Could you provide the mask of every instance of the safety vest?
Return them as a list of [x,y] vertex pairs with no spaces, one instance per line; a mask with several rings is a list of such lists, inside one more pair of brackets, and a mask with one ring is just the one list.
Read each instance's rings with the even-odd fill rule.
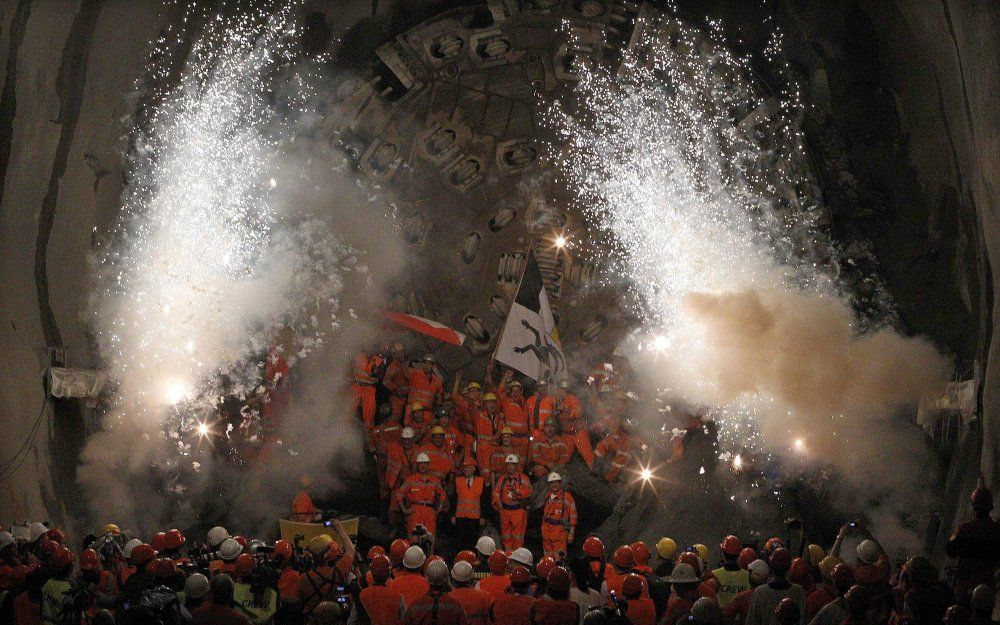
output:
[[504,422],[514,433],[514,437],[525,437],[529,434],[528,421],[524,404],[516,402],[510,399],[504,399],[501,403],[501,408]]
[[531,447],[532,461],[536,464],[541,465],[549,469],[557,465],[565,464],[569,459],[570,454],[569,449],[563,440],[556,438],[550,440],[542,438],[534,440]]
[[442,481],[450,475],[454,471],[455,465],[454,456],[445,449],[443,444],[441,448],[429,444],[420,447],[418,451],[425,453],[429,456],[430,460],[428,471]]
[[51,579],[46,582],[42,588],[42,596],[41,607],[42,619],[45,625],[61,625],[62,621],[62,615],[65,605],[65,594],[73,587],[70,581],[62,579]]
[[244,583],[235,583],[233,596],[236,609],[243,613],[255,625],[261,625],[270,622],[277,609],[277,593],[271,588],[266,588],[262,594],[257,596],[252,592],[250,584]]
[[734,597],[741,592],[750,588],[749,574],[746,570],[740,569],[734,571],[730,571],[722,567],[711,571],[719,582],[719,588],[716,593],[718,602],[721,608],[725,608]]
[[541,397],[534,395],[526,402],[525,408],[525,412],[529,417],[532,429],[541,429],[542,427],[549,418],[555,418],[557,413],[557,403],[555,397],[548,395]]
[[432,475],[413,474],[409,477],[400,488],[400,497],[404,499],[409,506],[418,505],[424,506],[432,508],[436,508],[438,494],[443,493],[440,485],[440,481]]
[[368,356],[364,354],[358,354],[355,360],[353,374],[353,380],[355,384],[366,386],[374,386],[378,379],[374,375],[376,368],[382,365],[382,359],[378,356]]
[[550,493],[547,497],[545,502],[543,514],[543,523],[554,525],[561,525],[568,531],[573,529],[577,523],[577,510],[573,496],[564,490],[558,495]]
[[412,404],[415,402],[420,403],[426,410],[433,406],[435,398],[440,394],[443,388],[443,384],[441,380],[437,375],[432,373],[429,379],[424,371],[418,369],[411,372],[409,376],[409,387],[408,402]]
[[463,476],[456,479],[455,485],[456,489],[457,499],[455,517],[460,518],[479,519],[481,516],[481,500],[484,488],[484,481],[482,477],[474,476],[472,479],[472,486],[469,485],[469,479]]
[[401,621],[401,612],[406,609],[403,595],[399,592],[390,589],[384,585],[372,585],[360,591],[360,600],[370,618],[371,624],[386,625],[398,625]]

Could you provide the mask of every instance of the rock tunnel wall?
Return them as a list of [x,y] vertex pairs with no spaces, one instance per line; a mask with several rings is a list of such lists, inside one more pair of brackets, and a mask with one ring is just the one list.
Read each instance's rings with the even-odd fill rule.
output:
[[[966,487],[981,470],[994,487],[1000,487],[1000,341],[991,330],[997,315],[992,264],[1000,261],[1000,230],[996,186],[998,178],[997,51],[997,6],[991,2],[903,0],[848,3],[784,0],[767,9],[785,32],[789,55],[810,80],[807,98],[821,108],[826,129],[840,139],[847,170],[878,187],[884,230],[874,236],[885,279],[898,304],[902,322],[911,330],[928,334],[957,354],[960,365],[982,362],[982,455],[975,436],[966,453],[956,455],[956,483]],[[0,17],[0,115],[0,348],[5,360],[0,388],[0,524],[28,518],[63,520],[73,515],[72,478],[77,447],[65,441],[87,431],[86,410],[46,409],[41,371],[55,359],[76,366],[94,366],[82,314],[88,292],[86,259],[96,232],[114,220],[122,187],[122,124],[133,105],[130,88],[141,74],[150,43],[175,16],[154,1],[20,0],[7,3]],[[751,43],[762,38],[760,15],[747,2],[679,2],[682,14],[717,17]],[[368,10],[369,2],[340,3],[326,11],[331,29],[338,33]],[[835,230],[852,216],[834,214]],[[835,197],[835,185],[828,181],[825,193]]]

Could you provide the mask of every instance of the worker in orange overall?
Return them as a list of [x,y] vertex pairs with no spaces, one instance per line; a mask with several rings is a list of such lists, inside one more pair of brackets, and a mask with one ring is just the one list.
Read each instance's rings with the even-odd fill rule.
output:
[[373,453],[377,468],[381,497],[383,502],[388,501],[390,490],[387,483],[387,474],[389,447],[393,444],[399,445],[401,440],[402,426],[400,422],[403,414],[395,415],[388,404],[383,404],[379,410],[379,414],[387,420],[375,427]]
[[377,354],[370,354],[361,352],[355,356],[353,368],[352,381],[353,408],[362,420],[364,427],[366,444],[370,449],[374,431],[376,408],[376,387],[379,382],[379,376],[384,374],[385,363],[383,358]]
[[561,381],[554,393],[557,404],[557,415],[562,426],[563,433],[571,447],[571,456],[574,450],[582,457],[589,469],[593,469],[594,454],[586,421],[584,417],[582,403],[576,395],[570,392],[570,383],[566,381]]
[[551,472],[558,470],[570,460],[570,451],[564,439],[556,435],[557,422],[553,416],[545,422],[543,431],[535,433],[531,445],[531,471],[535,478],[543,478]]
[[483,411],[484,407],[483,402],[483,392],[481,384],[477,382],[470,382],[465,388],[462,394],[452,393],[452,400],[454,404],[456,420],[460,428],[464,431],[468,431],[472,429],[474,422],[475,415]]
[[508,427],[504,427],[499,434],[499,443],[494,446],[490,464],[492,481],[491,487],[495,490],[496,482],[502,478],[507,472],[506,464],[510,457],[514,456],[518,458],[519,467],[519,471],[523,472],[525,467],[521,457],[517,455],[519,450],[517,446],[513,443],[512,430]]
[[474,457],[484,481],[491,482],[492,469],[491,464],[492,456],[496,441],[497,397],[492,393],[485,393],[484,398],[484,409],[474,415],[472,433],[466,438],[467,442],[465,447],[466,455]]
[[409,394],[409,368],[403,347],[400,343],[395,343],[392,347],[390,362],[387,366],[383,380],[383,385],[390,393],[389,397],[392,414],[401,420],[404,414]]
[[452,413],[447,407],[443,406],[437,410],[437,417],[433,425],[441,427],[444,433],[445,445],[449,452],[456,456],[465,448],[465,437],[455,425],[452,420]]
[[568,552],[568,545],[574,541],[575,528],[577,524],[577,508],[572,494],[562,488],[562,479],[559,473],[553,472],[547,476],[549,491],[546,497],[543,510],[541,531],[544,556],[552,557],[558,561],[563,560]]
[[510,552],[522,546],[527,524],[527,501],[531,497],[532,491],[529,479],[520,469],[520,459],[514,454],[510,454],[506,459],[505,475],[497,481],[493,494],[493,505],[500,515],[501,537],[504,550]]
[[518,455],[525,459],[529,452],[529,436],[530,432],[526,407],[526,401],[523,395],[523,387],[520,382],[513,379],[513,371],[508,370],[504,372],[502,382],[497,388],[496,393],[499,399],[499,406],[505,425],[512,430],[514,441],[518,448]]
[[408,376],[409,392],[407,399],[408,410],[412,410],[414,404],[419,404],[427,409],[432,409],[440,400],[443,393],[443,380],[435,371],[435,359],[430,354],[422,359],[418,368],[409,370]]
[[292,511],[288,520],[299,522],[315,522],[321,519],[322,511],[315,506],[309,494],[312,484],[312,480],[310,476],[305,474],[300,477],[300,491],[293,500],[292,505]]
[[416,458],[418,453],[415,444],[415,434],[412,428],[404,427],[401,431],[399,443],[389,443],[387,447],[386,476],[386,487],[390,495],[389,504],[389,512],[390,522],[397,524],[401,520],[396,516],[398,512],[394,505],[398,489],[407,478],[416,471]]
[[547,380],[541,379],[536,384],[536,393],[529,398],[525,403],[525,413],[528,417],[529,422],[529,426],[532,432],[541,429],[546,421],[551,418],[555,418],[557,413],[557,401],[555,397],[549,393],[549,385]]
[[462,464],[463,475],[455,479],[456,507],[452,521],[459,539],[459,544],[470,544],[475,541],[484,522],[481,512],[481,502],[485,486],[484,478],[476,475],[476,463],[470,458],[466,458]]
[[415,439],[418,444],[422,444],[429,441],[429,434],[432,424],[425,406],[418,401],[409,405],[404,420],[404,425],[412,428],[415,434]]
[[395,503],[394,507],[404,514],[406,519],[407,532],[411,533],[418,524],[423,525],[431,534],[435,533],[438,513],[447,509],[448,503],[447,497],[438,478],[429,472],[430,460],[426,453],[420,452],[416,459],[417,472],[406,478],[395,494]]
[[621,475],[622,471],[632,463],[632,453],[636,447],[636,441],[626,430],[624,425],[619,420],[614,428],[597,446],[595,453],[596,459],[604,459],[608,463],[604,473],[604,479],[609,483],[615,481]]
[[449,491],[455,468],[455,456],[446,444],[444,429],[440,426],[436,425],[430,429],[431,442],[421,445],[418,450],[429,457],[429,472],[439,479],[443,488]]

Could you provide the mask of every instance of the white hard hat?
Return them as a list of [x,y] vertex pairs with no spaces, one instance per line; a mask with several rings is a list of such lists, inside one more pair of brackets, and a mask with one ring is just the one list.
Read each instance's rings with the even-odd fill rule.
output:
[[406,569],[416,570],[423,566],[426,559],[426,556],[423,551],[419,546],[414,545],[407,548],[403,558],[403,564]]
[[412,427],[407,426],[402,429],[401,434],[401,438],[408,439],[415,437],[415,432]]
[[493,538],[486,536],[481,536],[476,543],[476,551],[480,554],[487,557],[493,553],[496,549],[496,544]]
[[518,456],[515,454],[509,454],[506,456],[505,463],[508,464],[518,464],[519,462]]
[[533,556],[529,550],[523,547],[514,550],[510,556],[510,560],[529,567],[533,566]]
[[29,535],[29,542],[34,542],[47,533],[49,528],[40,522],[33,522],[28,525]]
[[468,561],[460,560],[453,565],[451,574],[455,581],[462,583],[468,582],[472,580],[474,576],[474,570],[472,566]]
[[15,543],[15,539],[12,533],[4,531],[5,532],[0,532],[0,550],[4,549],[9,546],[13,545]]
[[868,564],[874,564],[878,560],[881,550],[877,543],[873,540],[869,539],[865,539],[857,546],[856,551],[858,559],[862,562]]
[[126,558],[130,558],[133,549],[138,545],[143,544],[141,540],[136,538],[134,538],[125,543],[123,550],[123,554]]
[[561,475],[559,473],[555,472],[550,472],[547,478],[547,483],[551,483],[557,481],[561,481],[562,479]]
[[418,454],[416,458],[416,462],[419,463],[423,462],[427,463],[431,462],[429,456],[425,453],[422,452]]
[[671,575],[667,580],[672,583],[696,583],[700,581],[694,570],[694,568],[685,563],[680,563],[675,566]]
[[426,567],[425,576],[429,584],[433,586],[443,586],[448,582],[449,572],[447,564],[441,560],[434,560]]
[[214,547],[217,547],[223,543],[226,539],[230,538],[230,535],[224,527],[217,526],[210,529],[207,534],[207,539],[209,544]]
[[223,560],[230,561],[234,560],[243,552],[243,547],[239,542],[232,538],[228,538],[221,544],[219,551]]
[[16,525],[11,528],[11,531],[14,536],[16,541],[23,543],[27,543],[29,540],[29,536],[30,536],[28,528],[26,525]]
[[201,598],[206,596],[209,590],[209,582],[205,575],[199,573],[195,573],[186,578],[184,589],[185,596],[196,599]]
[[757,559],[748,564],[748,571],[750,574],[751,579],[758,583],[758,585],[766,582],[770,575],[770,569],[768,563],[761,559]]

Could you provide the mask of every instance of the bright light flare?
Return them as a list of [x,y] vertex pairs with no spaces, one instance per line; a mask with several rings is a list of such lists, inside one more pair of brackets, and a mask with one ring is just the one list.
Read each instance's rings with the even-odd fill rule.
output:
[[652,339],[651,346],[654,351],[661,352],[665,351],[669,346],[670,342],[667,336],[663,335],[657,335]]
[[733,458],[732,466],[735,471],[740,471],[743,466],[743,462],[742,458],[740,454],[736,454]]
[[795,451],[801,453],[806,450],[806,446],[805,441],[801,438],[796,438],[793,442],[793,447]]
[[569,240],[564,234],[559,234],[554,238],[553,243],[555,247],[561,250],[565,248],[569,244]]
[[199,436],[204,438],[210,433],[210,429],[207,423],[201,422],[203,423],[199,423],[196,430]]
[[651,470],[648,468],[643,468],[640,472],[640,476],[643,481],[648,482],[652,479],[653,475]]
[[178,381],[170,385],[166,391],[165,397],[167,402],[171,405],[175,405],[190,397],[190,391],[186,384]]

